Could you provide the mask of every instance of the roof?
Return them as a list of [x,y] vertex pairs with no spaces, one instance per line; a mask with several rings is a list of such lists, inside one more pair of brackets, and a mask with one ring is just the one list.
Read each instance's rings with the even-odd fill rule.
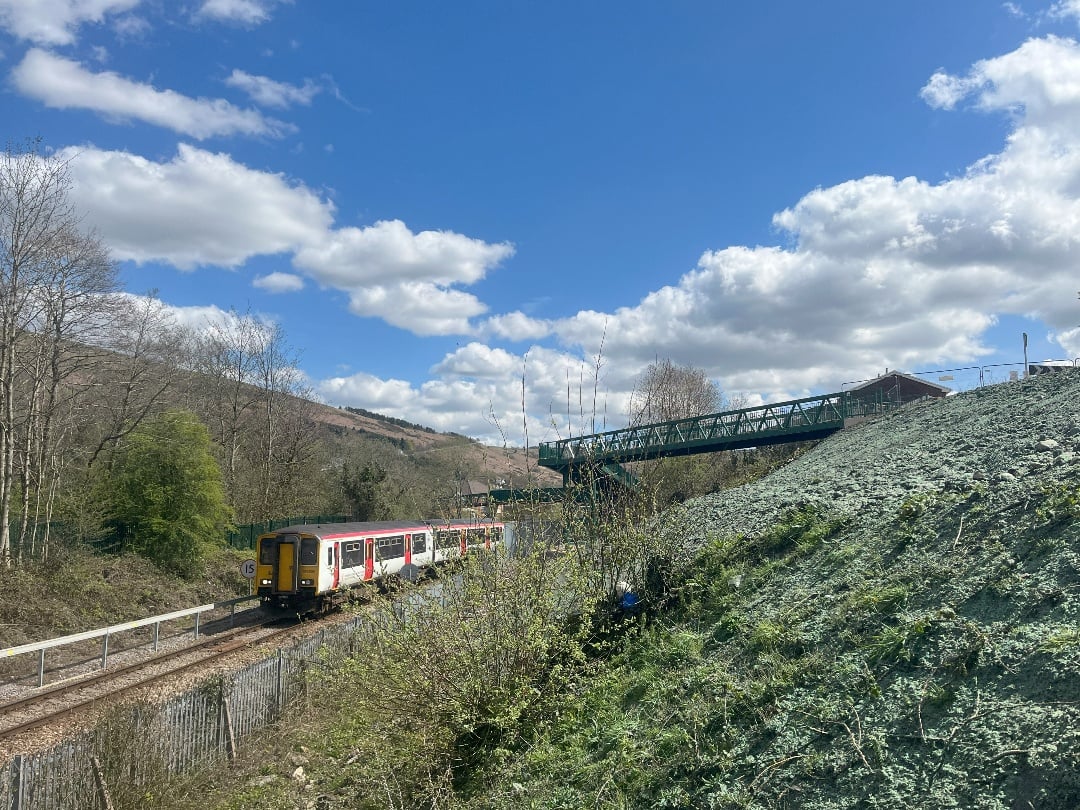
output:
[[909,384],[939,392],[938,396],[944,396],[951,393],[951,389],[910,374],[896,371],[892,371],[847,390],[854,392],[863,390],[880,388],[884,385],[900,385],[902,380]]

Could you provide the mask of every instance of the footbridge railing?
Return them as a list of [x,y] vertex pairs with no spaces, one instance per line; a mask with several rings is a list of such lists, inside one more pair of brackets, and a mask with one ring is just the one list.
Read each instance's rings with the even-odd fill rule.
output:
[[841,429],[847,420],[880,412],[890,405],[877,399],[858,398],[850,392],[839,392],[755,407],[638,426],[539,444],[539,464],[562,472],[566,480],[572,479],[574,469],[586,465],[618,464],[627,462],[817,439]]

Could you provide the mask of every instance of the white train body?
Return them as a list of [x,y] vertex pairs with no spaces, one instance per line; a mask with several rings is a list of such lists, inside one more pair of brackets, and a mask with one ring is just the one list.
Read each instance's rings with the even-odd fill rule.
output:
[[396,521],[298,525],[282,528],[258,537],[255,583],[263,603],[300,610],[325,607],[346,591],[366,582],[381,582],[391,577],[413,580],[426,568],[468,554],[471,550],[492,549],[503,542],[505,528],[503,523],[468,520],[440,520],[436,521]]

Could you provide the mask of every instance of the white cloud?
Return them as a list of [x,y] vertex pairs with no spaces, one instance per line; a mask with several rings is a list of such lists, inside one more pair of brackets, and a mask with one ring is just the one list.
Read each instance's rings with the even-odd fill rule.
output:
[[75,32],[82,25],[88,23],[103,23],[108,16],[124,12],[137,6],[142,0],[0,0],[0,25],[19,38],[47,45],[69,45],[75,41]]
[[252,281],[253,286],[271,293],[280,293],[295,292],[304,288],[304,282],[302,278],[294,274],[279,272],[274,272],[264,276],[257,277]]
[[451,377],[477,377],[501,380],[520,372],[522,367],[522,359],[501,348],[493,348],[477,342],[472,342],[447,356],[431,370],[435,373]]
[[493,244],[448,231],[428,231],[414,233],[400,220],[378,222],[366,228],[346,227],[328,234],[321,240],[309,242],[297,252],[293,262],[321,283],[350,293],[350,311],[362,316],[379,317],[394,325],[422,335],[449,334],[467,334],[473,330],[469,320],[484,313],[487,308],[473,295],[458,289],[454,285],[474,283],[514,252],[509,243]]
[[78,63],[37,48],[31,48],[13,71],[13,80],[18,91],[50,107],[62,109],[88,109],[111,119],[138,120],[200,139],[217,136],[240,135],[279,137],[290,127],[253,110],[241,109],[221,99],[194,99],[170,90],[159,90],[150,85],[136,82],[110,71],[96,73],[86,70]]
[[400,220],[378,222],[365,228],[347,227],[335,231],[329,240],[309,245],[298,253],[297,264],[313,272],[324,282],[343,288],[400,281],[425,281],[444,286],[456,283],[473,283],[483,278],[486,272],[514,253],[513,247],[509,243],[491,244],[450,231],[425,231],[415,234]]
[[1037,39],[1030,39],[1010,54],[976,62],[966,77],[956,77],[940,72],[935,74],[923,89],[923,97],[934,106],[950,109],[964,97],[972,96],[977,107],[986,111],[1009,111],[1018,115],[1018,130],[1032,127],[1066,129],[1070,138],[1080,122],[1080,49],[1075,41],[1053,36]]
[[1080,326],[1069,329],[1056,333],[1052,333],[1048,336],[1051,341],[1057,343],[1065,349],[1068,357],[1074,360],[1080,360]]
[[625,423],[626,398],[603,394],[594,407],[592,400],[592,368],[578,357],[535,346],[526,355],[515,355],[499,348],[473,342],[449,354],[431,370],[439,376],[417,387],[398,379],[384,380],[365,373],[327,379],[315,384],[316,390],[331,404],[346,405],[393,414],[417,423],[478,438],[490,444],[522,445],[527,430],[529,443],[585,433]]
[[929,102],[948,109],[967,97],[985,111],[1009,111],[1015,126],[1002,152],[979,161],[960,176],[935,184],[914,178],[871,176],[812,191],[791,208],[777,213],[773,223],[788,234],[791,247],[733,247],[705,252],[696,267],[676,283],[649,294],[637,305],[608,313],[585,311],[556,323],[556,332],[567,344],[607,356],[614,390],[627,390],[632,375],[657,357],[698,365],[720,380],[727,392],[773,392],[797,395],[880,373],[885,368],[915,368],[946,363],[976,363],[990,351],[984,335],[1003,313],[1034,317],[1055,328],[1061,346],[1076,350],[1075,257],[1080,249],[1080,46],[1071,40],[1050,37],[1028,41],[1012,53],[977,63],[964,79],[940,74],[923,91]]
[[197,15],[223,22],[232,22],[250,26],[260,24],[266,21],[270,18],[271,9],[280,2],[291,2],[291,0],[205,0]]
[[184,270],[203,265],[238,266],[252,256],[289,252],[299,245],[323,239],[333,220],[333,207],[309,189],[278,174],[255,171],[232,160],[228,155],[210,152],[181,144],[174,159],[162,164],[125,152],[99,150],[91,146],[64,150],[61,156],[71,159],[74,202],[87,213],[88,223],[97,228],[117,259],[139,262],[164,261]]
[[250,96],[255,103],[265,106],[279,108],[286,108],[294,104],[308,105],[322,88],[310,79],[305,79],[303,85],[299,86],[273,80],[264,76],[253,75],[236,68],[224,81],[227,85],[241,90]]
[[1051,7],[1049,14],[1053,17],[1064,18],[1072,17],[1080,21],[1080,0],[1060,0]]
[[489,334],[514,341],[537,340],[548,336],[552,331],[552,325],[549,321],[531,318],[518,310],[507,314],[490,317],[481,326],[480,331]]
[[[139,262],[162,261],[183,269],[212,265],[237,267],[253,256],[292,253],[294,265],[321,285],[348,293],[350,310],[359,316],[379,318],[420,335],[472,333],[471,320],[488,309],[477,297],[456,287],[476,282],[514,252],[510,244],[491,244],[448,231],[411,232],[401,221],[381,222],[367,228],[333,229],[334,206],[311,190],[278,174],[256,171],[234,161],[230,156],[182,144],[173,160],[161,164],[130,153],[100,150],[92,146],[62,150],[61,156],[71,160],[74,200],[119,259]],[[296,274],[275,273],[254,282],[273,292],[297,289],[303,282]]]
[[951,76],[940,70],[933,75],[929,81],[920,91],[920,95],[931,107],[948,110],[952,109],[976,86],[972,81]]
[[484,313],[487,308],[472,294],[426,282],[405,281],[382,285],[357,285],[350,290],[350,311],[359,316],[380,318],[393,325],[420,335],[442,335],[467,334],[472,330],[468,319]]

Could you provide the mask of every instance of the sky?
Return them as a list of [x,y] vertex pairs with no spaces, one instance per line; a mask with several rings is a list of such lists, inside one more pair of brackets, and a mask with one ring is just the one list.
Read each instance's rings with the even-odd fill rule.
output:
[[1002,380],[1029,360],[1080,357],[1080,1],[672,0],[388,2],[364,0],[0,0],[0,101],[5,139],[17,145],[33,137],[70,163],[72,199],[118,261],[125,291],[156,295],[177,320],[198,329],[246,314],[281,327],[314,397],[333,405],[359,407],[493,443],[518,446],[626,426],[648,364],[663,360],[704,369],[729,399],[754,404],[830,392],[897,368],[958,389]]

